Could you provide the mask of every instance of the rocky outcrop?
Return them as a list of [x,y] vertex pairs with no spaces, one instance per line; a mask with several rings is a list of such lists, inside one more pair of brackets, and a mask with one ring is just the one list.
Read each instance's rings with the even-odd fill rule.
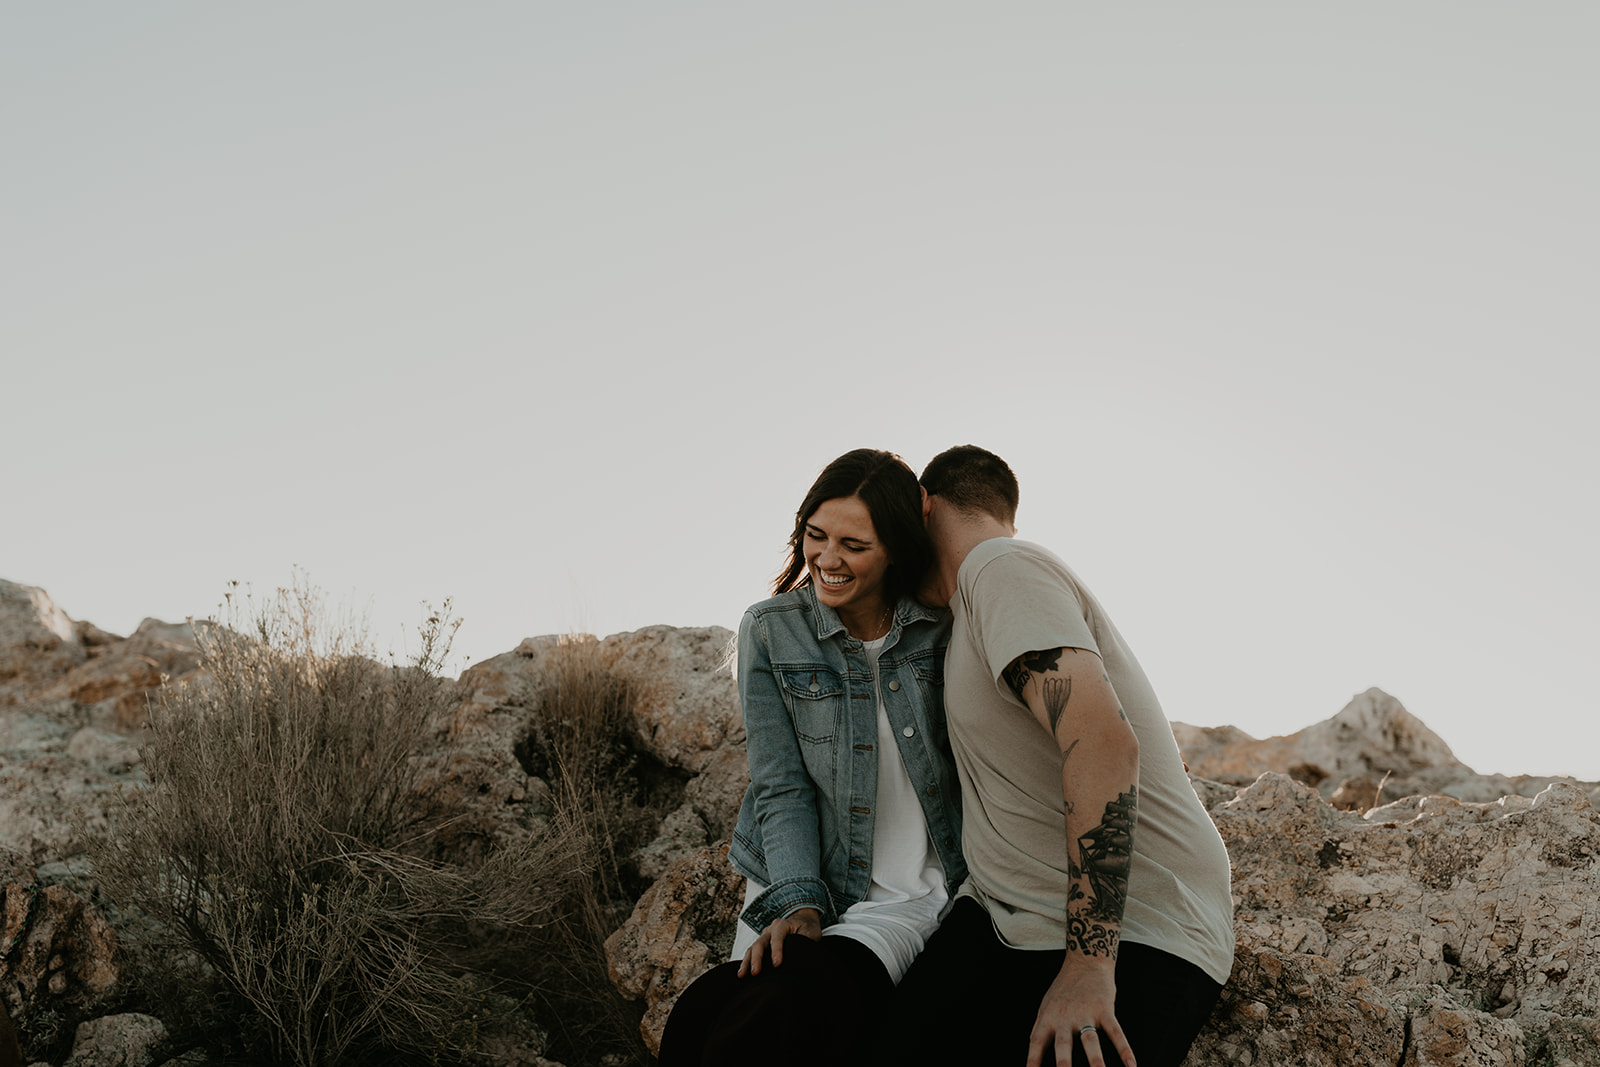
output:
[[1269,773],[1212,811],[1233,863],[1237,954],[1222,1003],[1188,1059],[1189,1066],[1292,1063],[1313,1067],[1600,1063],[1600,1047],[1592,1043],[1600,1013],[1600,818],[1584,790],[1559,782],[1534,798],[1512,797],[1485,804],[1420,796],[1358,814],[1332,809],[1313,789],[1284,775]]
[[609,669],[631,680],[637,692],[633,713],[641,745],[664,764],[692,776],[686,786],[684,815],[690,812],[704,824],[709,839],[729,837],[749,777],[744,750],[745,733],[734,679],[727,666],[733,634],[720,627],[686,629],[657,626],[611,636],[600,642],[601,657]]
[[[1555,782],[1578,784],[1569,778],[1478,774],[1455,757],[1447,744],[1395,698],[1374,687],[1354,697],[1336,716],[1292,734],[1258,740],[1232,726],[1200,727],[1174,722],[1174,736],[1192,775],[1237,787],[1248,785],[1265,772],[1283,773],[1312,787],[1337,807],[1357,811],[1406,796],[1436,794],[1482,803],[1508,795],[1534,796]],[[1585,786],[1593,793],[1596,783]]]
[[195,678],[200,658],[193,626],[147,619],[126,639],[70,618],[41,589],[0,580],[0,848],[17,849],[37,864],[63,859],[82,850],[80,830],[104,825],[105,812],[116,790],[141,780],[138,740],[149,701],[165,681]]
[[146,618],[129,638],[123,639],[96,631],[95,641],[86,644],[86,658],[40,692],[37,699],[49,703],[68,701],[86,709],[89,723],[101,729],[130,733],[143,726],[149,699],[167,679],[189,679],[199,667],[200,658],[194,626],[207,627],[206,623],[169,624]]
[[[1394,697],[1369,689],[1332,718],[1294,734],[1259,740],[1230,727],[1173,726],[1197,792],[1219,827],[1233,862],[1238,953],[1220,1008],[1188,1059],[1188,1067],[1234,1064],[1557,1067],[1600,1063],[1600,795],[1594,782],[1476,775]],[[645,1004],[642,1032],[652,1050],[675,999],[695,977],[727,956],[744,885],[726,861],[727,840],[747,778],[735,685],[726,665],[729,630],[659,627],[604,638],[539,637],[467,670],[454,685],[454,704],[429,763],[433,798],[453,815],[446,849],[465,859],[526,835],[552,808],[529,741],[553,714],[555,656],[565,642],[587,641],[599,662],[627,687],[634,772],[653,784],[655,836],[627,858],[651,885],[605,947],[614,986]],[[41,590],[0,582],[0,981],[0,996],[20,1025],[43,1003],[60,1017],[89,1014],[116,991],[116,935],[83,897],[77,827],[104,824],[115,792],[143,781],[137,746],[146,702],[166,678],[201,678],[193,628],[148,620],[128,639],[71,620]]]
[[[1222,1005],[1188,1061],[1190,1067],[1248,1064],[1347,1065],[1600,1064],[1600,1047],[1594,1044],[1600,981],[1593,960],[1600,943],[1600,818],[1590,800],[1596,784],[1532,779],[1480,779],[1452,756],[1447,745],[1387,694],[1371,689],[1332,719],[1289,737],[1258,742],[1237,730],[1175,726],[1197,792],[1218,823],[1234,865],[1238,954]],[[617,988],[645,1001],[644,1038],[655,1048],[671,1003],[693,977],[725,956],[727,942],[707,942],[705,928],[730,934],[739,901],[713,872],[682,862],[668,869],[606,948]],[[1468,797],[1499,785],[1541,786],[1536,799],[1506,790],[1492,804],[1424,793],[1380,806],[1379,782],[1394,790],[1419,781],[1443,782]],[[1366,797],[1350,797],[1362,780],[1372,783]],[[1342,792],[1343,810],[1327,802]],[[699,922],[677,921],[693,911]]]
[[85,644],[73,622],[44,590],[0,579],[0,705],[11,702],[13,694],[82,662],[86,655]]

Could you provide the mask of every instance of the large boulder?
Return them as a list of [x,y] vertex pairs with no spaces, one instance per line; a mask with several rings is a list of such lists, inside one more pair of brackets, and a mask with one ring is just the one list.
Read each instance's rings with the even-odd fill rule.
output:
[[664,763],[698,774],[730,746],[743,746],[745,733],[738,702],[736,684],[728,665],[732,633],[720,627],[681,628],[653,626],[607,637],[599,645],[602,661],[614,672],[632,681],[636,694],[634,716],[641,744]]

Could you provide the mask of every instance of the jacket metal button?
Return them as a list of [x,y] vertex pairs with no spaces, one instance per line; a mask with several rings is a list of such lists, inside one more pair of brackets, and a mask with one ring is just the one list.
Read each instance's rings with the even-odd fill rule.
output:
[[894,691],[898,691],[900,687],[898,680],[891,680],[888,685],[889,690]]
[[910,725],[904,727],[902,731],[903,736],[909,738],[914,736],[916,730]]

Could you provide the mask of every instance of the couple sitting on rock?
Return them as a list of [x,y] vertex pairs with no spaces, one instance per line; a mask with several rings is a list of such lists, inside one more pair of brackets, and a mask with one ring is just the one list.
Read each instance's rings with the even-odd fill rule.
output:
[[1057,555],[1013,536],[1019,488],[1002,459],[976,446],[959,446],[931,460],[920,479],[894,453],[857,449],[824,468],[797,511],[788,567],[774,584],[775,595],[749,608],[738,631],[737,671],[751,775],[729,854],[749,884],[733,960],[706,973],[681,995],[662,1035],[661,1064],[1070,1064],[1177,1067],[1218,999],[1233,962],[1228,853],[1189,783],[1165,716],[1140,666],[1097,601]]

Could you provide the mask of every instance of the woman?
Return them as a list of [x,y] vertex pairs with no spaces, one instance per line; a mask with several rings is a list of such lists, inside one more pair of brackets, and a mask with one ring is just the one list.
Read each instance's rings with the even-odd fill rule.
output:
[[774,596],[747,610],[738,633],[737,673],[751,776],[728,855],[749,883],[733,960],[703,975],[680,998],[664,1030],[660,1061],[666,1067],[743,1063],[847,1063],[866,1042],[871,1026],[966,873],[960,853],[959,787],[948,745],[942,701],[943,660],[950,627],[948,614],[923,607],[914,599],[932,563],[932,548],[922,524],[919,482],[894,453],[863,449],[840,456],[822,471],[796,513],[788,566],[774,583]]

